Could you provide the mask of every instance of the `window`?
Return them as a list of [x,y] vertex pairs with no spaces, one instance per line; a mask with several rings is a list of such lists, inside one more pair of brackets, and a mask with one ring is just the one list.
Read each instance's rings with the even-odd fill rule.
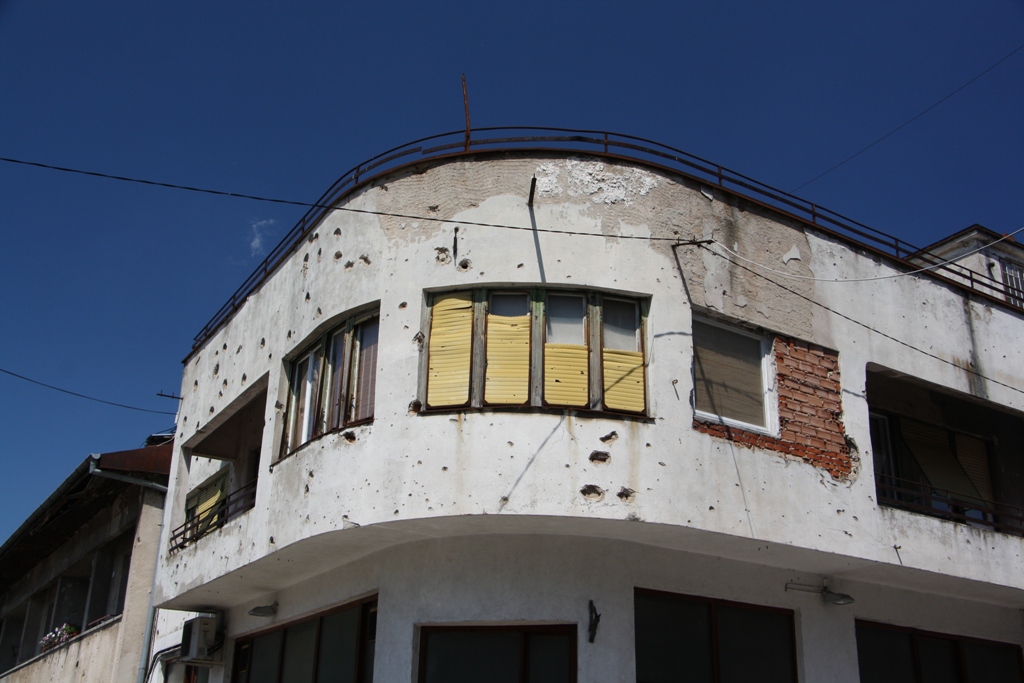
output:
[[375,314],[353,318],[326,333],[292,362],[287,426],[284,436],[284,456],[325,433],[372,420],[374,412],[375,388],[379,326],[379,315]]
[[770,350],[772,340],[709,322],[694,319],[693,323],[694,373],[694,406],[697,417],[739,427],[766,432],[774,431],[773,373]]
[[186,522],[183,528],[184,533],[183,544],[197,540],[211,531],[221,526],[226,521],[222,503],[225,498],[228,479],[228,468],[223,468],[188,494],[186,501]]
[[320,616],[237,641],[235,646],[233,683],[372,683],[375,648],[377,602],[373,600],[330,612]]
[[1024,662],[1019,645],[921,631],[857,620],[856,625],[856,636],[861,683],[944,683],[948,681],[960,683],[1024,683]]
[[1024,308],[1024,267],[1018,264],[1004,260],[1002,263],[1002,269],[1007,301],[1016,306]]
[[576,627],[572,625],[547,625],[543,626],[447,627],[422,627],[420,647],[420,671],[418,679],[421,683],[475,683],[482,680],[491,683],[573,683],[576,679]]
[[635,646],[637,683],[739,683],[750,681],[765,683],[797,683],[793,612],[787,610],[738,604],[715,600],[636,589],[635,594]]
[[617,411],[642,414],[646,412],[643,300],[607,296],[598,292],[535,290],[477,290],[436,294],[432,301],[426,388],[427,408],[525,406]]

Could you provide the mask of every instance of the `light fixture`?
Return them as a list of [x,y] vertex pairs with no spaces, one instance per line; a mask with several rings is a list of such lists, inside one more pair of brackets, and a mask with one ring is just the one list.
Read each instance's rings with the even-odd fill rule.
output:
[[824,579],[821,586],[792,583],[786,583],[785,590],[791,590],[816,593],[820,594],[825,604],[838,606],[851,604],[855,601],[853,597],[848,594],[834,592],[829,589],[829,583],[828,579]]
[[278,608],[278,604],[276,601],[269,605],[256,606],[248,611],[248,616],[263,617],[270,617],[276,615]]

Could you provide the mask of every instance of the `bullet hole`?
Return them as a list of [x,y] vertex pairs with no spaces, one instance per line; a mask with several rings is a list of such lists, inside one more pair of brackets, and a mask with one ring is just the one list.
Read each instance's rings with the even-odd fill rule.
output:
[[228,384],[228,383],[227,379],[224,379],[222,383],[222,387],[226,388]]
[[342,233],[340,227],[338,228],[336,228],[333,233],[336,236],[340,236]]
[[665,466],[666,466],[664,462],[659,461],[659,465],[664,467]]
[[305,300],[306,302],[310,301],[310,293],[307,291],[305,295]]
[[349,270],[353,268],[354,266],[354,262],[352,261],[347,261],[344,265],[344,270]]
[[279,411],[283,410],[285,407],[283,403],[279,401],[278,400],[275,404],[275,409]]
[[466,272],[472,268],[472,264],[469,259],[463,258],[458,264],[457,269],[461,272]]
[[400,309],[405,309],[407,306],[407,302],[404,301],[400,303],[398,307]]
[[339,260],[343,257],[343,253],[340,251],[336,251],[334,255],[334,260]]
[[418,414],[422,408],[421,402],[417,399],[410,402],[408,408],[408,412],[410,415],[414,414]]
[[310,242],[308,243],[313,243],[319,239],[319,234],[318,232],[314,232],[310,237],[308,241]]
[[306,263],[307,263],[309,259],[309,255],[310,254],[306,253],[303,258],[303,262]]
[[508,441],[507,444],[509,447],[513,447],[514,445],[515,444],[511,441]]
[[602,443],[610,443],[615,441],[618,437],[617,431],[613,431],[599,438]]
[[646,442],[645,447],[650,448],[651,446],[651,444]]
[[320,307],[317,307],[316,312],[316,317],[320,317],[322,315],[322,311]]
[[241,352],[242,348],[243,348],[242,345],[239,345],[236,350],[236,355]]
[[371,261],[368,255],[364,254],[359,257],[359,259],[362,263],[366,265],[370,265]]
[[517,269],[520,269],[524,267],[524,264],[522,263],[520,263],[517,265]]
[[309,486],[307,483],[305,486],[305,493],[308,497],[309,491]]
[[247,379],[247,375],[245,374],[243,374],[241,378],[241,383],[244,384],[246,383]]
[[272,353],[268,354],[268,360],[271,359],[272,359]]
[[317,255],[318,261],[319,261],[322,255],[322,248],[318,248]]
[[609,462],[611,458],[609,453],[605,451],[596,451],[596,450],[591,453],[589,457],[590,461],[597,463],[605,463]]
[[350,430],[345,432],[340,436],[350,443],[353,443],[356,439],[356,434]]
[[213,370],[213,376],[216,376],[219,372],[219,364],[220,363],[216,364]]
[[413,336],[412,341],[417,344],[422,345],[423,344],[425,337],[422,331],[419,331]]
[[450,254],[450,250],[446,247],[436,247],[435,250],[437,253],[435,259],[437,264],[441,265],[445,265],[451,262],[452,259]]
[[260,348],[264,348],[265,346],[265,338],[261,338],[260,343]]
[[399,514],[399,510],[397,508],[394,512],[394,515],[398,515]]
[[198,382],[197,379],[194,383],[193,389],[196,390],[197,390],[198,386]]
[[632,502],[635,497],[635,491],[629,488],[625,487],[621,487],[619,492],[616,494],[618,498],[626,502]]
[[431,212],[437,212],[439,208],[439,204],[435,204],[433,205],[429,205],[428,208]]
[[502,496],[500,499],[500,503],[503,505],[507,504],[509,500],[510,499],[506,496]]
[[215,409],[212,405],[209,409],[209,413],[212,414],[215,412]]
[[584,497],[590,500],[602,500],[605,492],[601,487],[593,484],[584,485],[580,490],[580,494]]
[[290,340],[292,336],[292,332],[290,329],[287,333],[287,339]]
[[447,466],[443,466],[442,469],[442,471],[448,471],[448,467]]
[[709,506],[709,511],[713,511],[715,510],[714,506]]
[[270,536],[269,539],[270,544],[274,544],[275,542],[274,537],[272,536]]
[[188,418],[189,417],[185,416],[183,418],[183,424],[187,424],[187,420]]

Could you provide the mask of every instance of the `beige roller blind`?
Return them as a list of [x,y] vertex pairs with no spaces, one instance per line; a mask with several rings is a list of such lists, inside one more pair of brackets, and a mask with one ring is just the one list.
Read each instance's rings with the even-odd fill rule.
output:
[[544,398],[547,403],[555,405],[575,406],[584,407],[588,405],[589,380],[588,373],[588,349],[585,345],[562,344],[544,344]]
[[954,494],[980,499],[980,494],[955,456],[950,446],[948,430],[905,418],[901,418],[900,423],[902,436],[931,485]]
[[697,410],[759,426],[765,426],[764,393],[761,340],[697,321],[693,325],[695,400]]
[[436,299],[432,311],[431,332],[428,351],[429,355],[427,400],[428,406],[456,406],[468,404],[469,398],[473,318],[473,305],[471,292],[463,292],[441,296]]
[[609,409],[641,412],[645,411],[644,370],[643,353],[639,351],[628,351],[604,349],[602,354],[604,382],[604,404]]
[[980,439],[961,434],[955,434],[955,441],[957,458],[971,481],[985,501],[994,501],[991,477],[988,461],[988,454],[986,443]]
[[486,349],[486,375],[484,401],[489,404],[523,405],[529,401],[530,360],[530,314],[512,317],[490,314],[487,316]]
[[374,416],[375,388],[379,327],[379,318],[374,317],[359,324],[356,329],[358,344],[358,353],[353,386],[354,398],[353,413],[352,420],[357,421],[368,420]]

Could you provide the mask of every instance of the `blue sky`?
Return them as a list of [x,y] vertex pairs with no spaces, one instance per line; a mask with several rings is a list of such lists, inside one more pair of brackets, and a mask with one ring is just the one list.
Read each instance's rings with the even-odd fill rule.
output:
[[[602,129],[643,136],[690,152],[790,191],[932,105],[1024,43],[1024,2],[1007,0],[980,2],[756,2],[276,3],[0,2],[0,156],[232,191],[312,201],[343,172],[363,159],[410,139],[463,127],[460,74],[467,74],[473,125],[544,125]],[[154,394],[179,391],[181,364],[193,337],[304,210],[123,183],[0,163],[0,368],[71,390],[154,410],[174,411],[175,403]],[[797,194],[916,244],[925,244],[977,222],[1004,234],[1024,225],[1024,50],[896,134]],[[170,426],[174,418],[93,404],[0,374],[0,539],[5,539],[88,454],[137,447],[148,434]]]

